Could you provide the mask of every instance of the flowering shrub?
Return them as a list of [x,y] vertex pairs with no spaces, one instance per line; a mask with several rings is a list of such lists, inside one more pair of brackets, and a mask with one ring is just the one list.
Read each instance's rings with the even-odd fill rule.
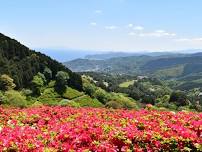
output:
[[119,110],[88,108],[53,107],[37,107],[33,108],[21,109],[7,108],[0,108],[0,151],[21,151],[25,152],[36,151],[52,152],[59,151],[72,152],[76,151],[81,152],[93,151],[102,152],[113,152],[120,151],[127,152],[134,151],[141,152],[146,151],[150,152],[157,151],[201,151],[202,137],[202,113],[182,112],[175,113],[162,111],[148,110],[143,109],[138,111],[130,110]]

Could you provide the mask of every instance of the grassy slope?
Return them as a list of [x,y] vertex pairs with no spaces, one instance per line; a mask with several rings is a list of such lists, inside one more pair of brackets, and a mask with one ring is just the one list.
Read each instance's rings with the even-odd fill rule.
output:
[[171,78],[180,76],[183,72],[184,68],[184,65],[182,65],[178,66],[169,68],[166,68],[161,70],[157,70],[154,74],[156,77],[161,78]]
[[135,80],[131,80],[129,81],[124,82],[120,84],[119,83],[119,87],[126,88],[131,85],[133,85]]
[[80,92],[70,87],[67,87],[66,91],[65,92],[62,96],[64,98],[71,100],[73,99],[81,96],[85,94],[82,92]]
[[76,98],[71,101],[73,101],[77,103],[80,103],[78,104],[82,107],[102,107],[103,105],[96,99],[92,99],[90,96],[84,95],[83,96]]
[[74,89],[70,87],[67,87],[65,92],[61,95],[56,92],[54,88],[55,82],[53,81],[51,81],[47,87],[48,88],[44,88],[44,90],[42,94],[36,99],[41,103],[49,105],[61,105],[61,101],[63,106],[71,102],[73,103],[73,102],[77,103],[78,106],[83,107],[102,107],[103,105],[96,99],[92,98],[84,93],[85,92],[79,92],[79,91]]

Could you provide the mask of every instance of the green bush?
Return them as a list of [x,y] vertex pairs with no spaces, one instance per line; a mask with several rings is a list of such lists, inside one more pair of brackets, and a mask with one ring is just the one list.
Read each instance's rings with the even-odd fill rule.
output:
[[71,101],[67,99],[65,99],[61,100],[58,104],[58,105],[63,106],[67,106],[79,108],[80,106],[80,104],[73,101]]
[[90,96],[92,97],[95,92],[97,88],[93,85],[89,83],[84,83],[83,88],[86,93]]
[[48,88],[53,88],[54,87],[56,82],[54,81],[50,81],[48,84]]
[[157,103],[168,103],[170,99],[170,96],[168,95],[164,95],[163,97],[159,98],[158,97],[155,101],[155,103],[159,104]]
[[65,106],[71,101],[67,99],[63,99],[57,104],[60,106]]
[[135,102],[129,101],[122,101],[121,104],[122,102],[123,108],[128,109],[138,109],[138,108]]
[[106,103],[105,107],[109,108],[118,109],[122,108],[122,106],[119,102],[115,101],[110,101]]
[[42,94],[41,95],[42,97],[49,98],[57,98],[61,97],[55,90],[54,88],[46,88]]
[[30,107],[39,107],[43,106],[43,103],[42,103],[38,101],[34,102]]
[[14,80],[12,78],[5,74],[4,74],[0,76],[0,89],[5,91],[14,89],[16,86],[14,83]]
[[59,102],[62,98],[44,98],[40,97],[40,98],[37,99],[39,100],[36,100],[44,104],[45,105],[53,106],[58,104]]
[[56,75],[56,80],[55,87],[59,94],[60,93],[61,94],[65,92],[66,86],[68,83],[68,81],[70,78],[68,73],[63,71],[58,71]]
[[78,108],[81,107],[80,104],[73,101],[69,102],[68,101],[67,106]]
[[67,87],[65,91],[62,96],[64,98],[71,99],[69,100],[82,96],[83,94],[83,92],[80,92],[76,90],[71,88],[72,87]]
[[161,107],[168,108],[166,109],[173,110],[177,110],[177,105],[173,103],[165,102],[160,102],[155,105],[155,106],[160,108]]
[[98,88],[100,89],[96,90],[93,96],[97,99],[102,103],[105,104],[107,102],[108,98],[108,93],[102,89]]
[[138,109],[138,108],[135,102],[134,102],[127,100],[123,101],[125,100],[114,100],[107,102],[105,106],[106,107],[117,109],[119,108],[130,109]]
[[177,110],[177,105],[173,104],[175,103],[169,103],[171,104],[167,104],[166,107],[167,108],[171,110]]
[[159,107],[153,106],[152,110],[153,108],[153,110],[164,111],[168,111],[170,110],[164,107]]
[[75,99],[73,99],[74,102],[79,103],[80,106],[83,107],[103,107],[103,104],[98,101],[97,99],[93,99],[89,96],[86,95]]
[[190,106],[180,106],[180,108],[179,106],[177,110],[180,111],[197,111],[193,109],[192,110]]
[[170,103],[166,102],[163,102],[161,101],[155,104],[156,107],[168,107],[166,106]]
[[27,104],[26,97],[21,94],[20,92],[13,90],[10,90],[8,91],[5,92],[4,102],[3,100],[4,104],[6,104],[17,107],[23,108],[27,106]]
[[137,102],[132,99],[123,95],[124,94],[116,93],[111,93],[110,100],[111,101],[107,102],[105,106],[108,107],[114,108],[114,109],[118,108],[131,109],[138,109],[138,105],[135,103]]
[[40,102],[47,105],[57,105],[60,100],[61,100],[61,96],[56,92],[54,88],[46,88],[42,94],[37,98],[39,102]]
[[21,91],[23,95],[27,96],[31,96],[33,92],[31,91],[33,90],[27,89],[22,89]]
[[52,71],[47,67],[46,66],[43,73],[45,77],[48,82],[52,79]]
[[181,91],[173,91],[175,92],[171,92],[173,93],[171,94],[169,102],[172,103],[174,103],[178,106],[184,106],[188,104],[187,101],[188,98],[187,97],[186,93]]
[[155,97],[152,95],[146,95],[142,97],[142,101],[141,102],[145,104],[150,104],[154,105],[155,101]]
[[3,103],[4,96],[2,91],[0,89],[0,104],[4,104]]
[[32,82],[32,88],[34,95],[38,95],[37,96],[41,95],[43,86],[46,84],[46,79],[44,75],[42,73],[38,72],[37,75],[34,76]]
[[36,102],[37,100],[37,98],[32,96],[26,96],[26,98],[28,106],[30,106]]

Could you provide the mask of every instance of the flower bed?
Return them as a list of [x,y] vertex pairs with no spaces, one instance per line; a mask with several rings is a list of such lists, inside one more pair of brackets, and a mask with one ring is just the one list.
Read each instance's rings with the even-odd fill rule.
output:
[[128,151],[136,151],[138,152],[145,151],[200,151],[202,142],[202,113],[182,112],[175,113],[167,111],[141,110],[137,111],[123,110],[117,110],[89,108],[52,107],[42,107],[38,108],[17,109],[11,108],[0,108],[0,151],[22,151],[26,152],[35,151],[72,151],[84,152],[91,151],[105,152]]

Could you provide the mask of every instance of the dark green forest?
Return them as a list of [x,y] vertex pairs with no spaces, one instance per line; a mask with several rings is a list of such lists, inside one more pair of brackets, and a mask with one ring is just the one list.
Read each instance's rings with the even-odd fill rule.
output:
[[55,75],[56,75],[58,71],[65,71],[70,75],[69,84],[72,87],[77,89],[82,90],[82,83],[81,78],[78,74],[74,73],[63,65],[62,64],[39,52],[32,50],[21,44],[17,41],[6,36],[0,33],[0,74],[6,74],[13,78],[16,85],[16,88],[19,89],[29,86],[31,81],[35,75],[39,72],[43,73],[44,69],[47,67],[52,71],[52,79],[55,79]]

